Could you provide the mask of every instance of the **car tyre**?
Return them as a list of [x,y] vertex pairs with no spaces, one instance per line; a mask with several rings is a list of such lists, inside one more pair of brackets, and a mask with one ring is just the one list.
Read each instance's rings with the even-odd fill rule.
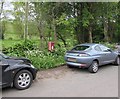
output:
[[90,65],[88,69],[90,71],[88,72],[95,73],[99,70],[98,69],[99,66],[97,61],[93,61],[91,65]]
[[118,56],[115,61],[115,65],[118,65],[119,67],[120,63],[120,57]]
[[23,90],[29,88],[31,86],[33,79],[33,77],[30,71],[26,70],[22,70],[18,72],[15,77],[14,82],[14,87],[20,90]]

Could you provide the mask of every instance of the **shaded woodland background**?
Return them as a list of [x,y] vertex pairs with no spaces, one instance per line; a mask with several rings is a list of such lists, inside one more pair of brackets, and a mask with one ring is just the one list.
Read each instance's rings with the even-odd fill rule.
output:
[[[71,48],[77,44],[84,43],[106,43],[110,44],[120,42],[120,2],[13,2],[9,3],[1,2],[0,5],[1,10],[0,11],[1,20],[0,29],[0,37],[2,44],[2,51],[10,55],[19,56],[24,56],[30,58],[34,63],[36,65],[41,68],[41,66],[47,66],[45,65],[51,66],[56,65],[56,61],[55,58],[58,57],[58,58],[58,62],[60,58],[64,56],[65,51]],[[51,41],[55,43],[55,52],[51,54],[47,51],[49,41]],[[53,63],[53,65],[51,61],[45,64],[46,60],[49,56],[50,59],[47,59],[47,60],[51,60],[54,58]],[[42,55],[46,57],[44,61],[42,60],[42,56],[40,57],[41,53],[42,53]],[[38,62],[40,61],[44,63],[42,65]],[[57,62],[59,64],[64,63],[63,59],[61,63]],[[29,50],[32,51],[27,54]],[[37,52],[36,56],[33,55]],[[36,61],[37,57],[38,58],[40,59]],[[33,53],[32,55],[30,54]]]

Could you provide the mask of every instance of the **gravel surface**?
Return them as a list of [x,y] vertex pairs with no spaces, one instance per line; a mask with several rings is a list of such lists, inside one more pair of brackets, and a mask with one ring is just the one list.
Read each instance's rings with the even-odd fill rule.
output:
[[73,68],[71,69],[66,66],[62,66],[57,68],[46,70],[40,71],[38,72],[36,80],[35,80],[30,88],[25,90],[20,91],[15,89],[16,88],[5,88],[2,93],[3,97],[118,97],[118,66],[108,65],[100,68],[98,72],[94,74],[88,72],[88,70],[86,69]]

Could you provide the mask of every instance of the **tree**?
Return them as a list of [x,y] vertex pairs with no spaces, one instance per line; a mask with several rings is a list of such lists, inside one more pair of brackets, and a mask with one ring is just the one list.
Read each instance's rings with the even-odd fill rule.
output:
[[14,30],[17,36],[18,34],[20,39],[25,39],[25,25],[24,27],[25,21],[25,3],[23,2],[12,2],[12,3],[14,7],[14,11],[11,11],[12,14],[15,18],[13,21]]
[[0,39],[4,39],[3,27],[2,22],[2,18],[3,6],[4,2],[1,2],[1,6],[0,15]]
[[7,20],[7,22],[13,22],[14,29],[13,29],[17,36],[18,34],[20,38],[27,39],[31,38],[32,39],[34,35],[35,37],[39,39],[40,47],[41,50],[43,50],[47,47],[47,43],[50,41],[54,41],[56,45],[64,45],[65,47],[70,45],[75,45],[80,43],[91,42],[89,43],[96,42],[101,42],[101,40],[109,42],[112,41],[118,41],[120,37],[119,36],[119,15],[120,11],[118,10],[119,8],[119,3],[115,2],[106,3],[104,2],[53,2],[31,2],[27,3],[21,2],[16,2],[12,3],[14,7],[14,11],[10,11],[14,17],[13,21]]
[[25,26],[24,30],[25,28],[24,32],[24,36],[25,42],[26,40],[28,37],[27,38],[28,34],[28,2],[25,2]]
[[116,34],[117,42],[120,42],[120,0],[117,5],[117,12],[118,10],[117,17],[117,27],[116,25],[117,29],[115,30],[117,30]]

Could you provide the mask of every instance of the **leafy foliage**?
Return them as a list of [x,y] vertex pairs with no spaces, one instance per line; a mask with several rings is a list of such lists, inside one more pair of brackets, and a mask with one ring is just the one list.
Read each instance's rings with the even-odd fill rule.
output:
[[35,67],[39,69],[46,69],[55,67],[65,63],[64,58],[64,56],[66,49],[60,48],[57,46],[56,45],[56,50],[53,52],[48,52],[47,50],[41,51],[39,50],[34,42],[28,41],[24,41],[24,42],[16,44],[15,46],[6,48],[3,49],[3,53],[4,53],[10,56],[21,57],[25,57],[30,59]]
[[35,51],[28,52],[26,56],[28,57],[26,58],[30,58],[28,59],[32,60],[32,62],[34,65],[35,66],[39,69],[46,69],[56,67],[60,65],[60,64],[64,64],[65,62],[63,56],[64,55],[60,55],[58,54],[59,52],[52,53],[50,52],[40,52],[39,50],[35,50]]
[[11,47],[5,48],[2,49],[2,52],[6,54],[10,54],[16,56],[25,56],[25,53],[24,52],[26,51],[35,49],[36,47],[35,43],[31,41],[27,40],[28,41],[24,41],[21,43],[19,43]]

